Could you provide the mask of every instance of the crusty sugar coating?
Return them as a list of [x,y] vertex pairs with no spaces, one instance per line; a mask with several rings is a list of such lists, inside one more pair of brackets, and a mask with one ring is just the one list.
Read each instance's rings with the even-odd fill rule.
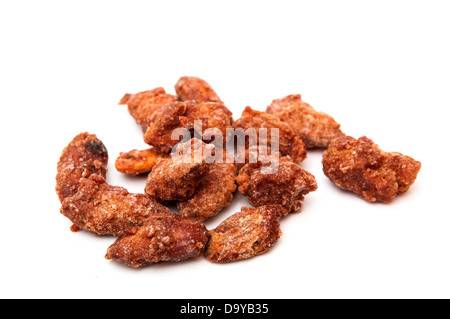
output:
[[255,208],[242,207],[240,212],[233,215],[225,220],[215,229],[210,231],[210,239],[206,247],[205,256],[209,261],[219,263],[224,263],[249,258],[263,253],[269,250],[277,241],[282,234],[280,227],[280,219],[284,212],[282,207],[278,205],[268,205]]
[[[269,147],[277,141],[272,141],[271,135],[272,135],[271,129],[274,128],[278,129],[278,134],[279,152],[283,155],[288,155],[297,163],[302,162],[307,157],[306,148],[302,140],[296,136],[289,124],[283,122],[276,117],[266,112],[257,111],[248,106],[247,106],[238,120],[234,124],[235,129],[242,128],[244,131],[251,128],[256,129],[258,137],[257,141],[253,141],[249,138],[246,142],[246,148],[251,143],[257,142],[260,146],[265,145]],[[261,127],[267,129],[265,136],[259,133]]]
[[185,129],[192,137],[196,136],[204,138],[204,141],[209,143],[213,140],[212,136],[207,138],[206,133],[215,133],[210,131],[215,131],[223,136],[222,143],[216,144],[225,144],[230,134],[227,134],[227,128],[232,127],[232,114],[222,103],[206,102],[197,103],[191,100],[186,102],[181,102],[169,103],[153,114],[149,123],[149,126],[144,137],[144,141],[148,144],[153,146],[162,152],[170,152],[175,145],[182,139],[177,135],[174,140],[172,137],[174,130],[178,128]]
[[108,248],[105,258],[119,261],[128,266],[137,268],[146,266],[154,263],[166,261],[180,261],[192,258],[200,258],[203,254],[205,246],[208,240],[208,232],[203,223],[187,218],[182,217],[178,214],[171,213],[167,214],[152,215],[143,226],[133,228],[123,234]]
[[[296,164],[288,157],[281,157],[278,161],[278,168],[274,167],[275,172],[267,174],[263,174],[262,169],[269,166],[261,162],[254,164],[247,164],[240,170],[239,175],[236,180],[239,185],[239,192],[248,197],[250,204],[254,206],[261,206],[271,204],[278,204],[284,206],[286,213],[293,213],[300,212],[302,208],[302,201],[305,195],[317,189],[317,184],[314,176]],[[270,159],[276,163],[276,159]]]
[[124,153],[120,153],[120,156],[116,159],[115,166],[118,171],[125,174],[132,175],[139,175],[150,172],[160,159],[168,158],[169,154],[161,153],[153,148],[149,149],[141,150],[134,150]]
[[180,143],[177,147],[176,152],[167,158],[160,161],[155,165],[149,175],[146,183],[145,192],[150,195],[158,199],[165,201],[180,201],[185,200],[192,196],[195,190],[202,180],[208,169],[209,163],[209,157],[214,154],[214,145],[208,145],[197,139],[193,139],[184,143]]
[[81,133],[74,138],[64,149],[57,165],[56,186],[56,192],[61,202],[66,198],[74,195],[77,192],[81,177],[88,177],[92,174],[97,174],[102,176],[106,176],[108,157],[108,153],[106,148],[102,142],[95,135],[87,133]]
[[81,178],[80,185],[78,191],[74,196],[64,199],[60,212],[74,223],[75,227],[100,235],[118,235],[123,231],[135,226],[143,225],[146,220],[154,214],[169,213],[169,209],[159,203],[153,198],[145,194],[132,194],[122,187],[108,185],[105,181],[104,177],[95,174],[87,178]]
[[379,202],[389,203],[400,193],[406,192],[414,182],[421,167],[421,163],[407,156],[397,153],[390,153],[382,151],[377,144],[365,136],[357,139],[348,136],[337,139],[330,144],[328,149],[324,152],[322,161],[324,174],[334,183],[338,186],[343,189],[352,191],[362,198],[370,202],[381,201]]
[[219,97],[216,93],[208,83],[202,79],[195,77],[184,76],[179,79],[175,86],[175,90],[179,101],[186,101],[191,100],[199,102],[222,102]]
[[260,147],[256,145],[251,145],[247,148],[237,147],[236,149],[237,153],[236,154],[236,161],[239,172],[245,164],[252,163],[252,164],[259,163],[263,163],[270,166],[271,160],[278,160],[282,156],[279,151],[275,151],[268,147]]
[[277,99],[272,101],[271,105],[267,107],[267,112],[277,117],[290,125],[299,138],[301,138],[306,145],[307,148],[325,148],[335,139],[346,135],[341,131],[340,126],[332,117],[322,112],[318,112],[310,105],[302,101],[300,94],[286,96],[281,99]]
[[[233,198],[233,194],[236,190],[237,187],[235,181],[237,173],[237,168],[234,162],[234,158],[230,155],[225,153],[223,163],[214,163],[210,164],[208,169],[194,193],[193,196],[186,200],[177,203],[177,207],[181,215],[201,221],[203,221],[218,214],[222,209],[230,204]],[[228,161],[226,160],[228,156]]]
[[131,115],[139,125],[143,125],[145,127],[148,123],[149,118],[154,112],[158,110],[163,106],[168,103],[176,101],[176,97],[172,95],[165,92],[164,88],[160,87],[150,90],[149,90],[133,94],[128,93],[123,96],[119,103],[121,105],[127,105],[129,112]]

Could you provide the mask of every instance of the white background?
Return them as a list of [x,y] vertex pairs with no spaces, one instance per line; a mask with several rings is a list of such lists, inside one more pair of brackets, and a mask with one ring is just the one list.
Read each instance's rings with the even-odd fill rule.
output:
[[[413,298],[450,297],[450,238],[448,121],[450,78],[450,9],[447,1],[240,1],[75,1],[3,1],[0,5],[1,178],[0,297],[51,298]],[[302,165],[316,176],[320,188],[305,198],[303,213],[284,218],[281,225],[284,235],[270,252],[249,260],[223,265],[212,264],[204,259],[180,263],[160,264],[136,271],[104,259],[105,251],[115,238],[69,231],[71,223],[59,213],[59,202],[54,191],[56,167],[61,151],[76,134],[86,131],[97,134],[107,147],[110,155],[108,183],[125,187],[132,192],[142,192],[145,178],[126,177],[115,171],[114,162],[119,152],[145,147],[140,129],[122,106],[116,105],[122,95],[162,86],[172,93],[175,82],[182,75],[199,76],[208,81],[237,118],[247,104],[261,111],[274,99],[298,92],[317,109],[332,114],[346,133],[355,137],[367,135],[387,151],[398,151],[420,160],[423,166],[417,181],[409,192],[396,198],[392,204],[371,204],[337,188],[322,174],[321,151],[312,151]],[[211,229],[246,203],[246,199],[237,194],[232,205],[206,225]]]

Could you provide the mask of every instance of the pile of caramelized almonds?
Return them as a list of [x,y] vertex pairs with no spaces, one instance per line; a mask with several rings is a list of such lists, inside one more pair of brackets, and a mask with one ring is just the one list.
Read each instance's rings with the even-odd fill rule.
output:
[[[323,171],[338,187],[351,191],[367,201],[391,202],[399,193],[406,192],[413,183],[421,167],[421,163],[399,153],[385,153],[367,137],[356,139],[345,135],[332,117],[316,110],[302,100],[300,95],[291,95],[272,101],[264,113],[247,106],[238,120],[234,121],[230,111],[207,82],[197,77],[181,77],[175,85],[176,95],[169,94],[162,88],[131,94],[125,94],[119,104],[126,104],[131,115],[144,131],[144,140],[150,147],[144,150],[133,150],[120,154],[115,163],[117,171],[131,175],[148,174],[144,194],[132,194],[122,187],[109,185],[105,181],[107,169],[108,153],[103,143],[94,134],[82,133],[76,136],[63,151],[57,167],[56,190],[62,205],[60,212],[73,222],[72,231],[84,230],[100,235],[120,236],[107,250],[106,258],[120,261],[131,267],[140,267],[163,261],[178,261],[204,256],[211,262],[223,263],[252,257],[265,252],[273,246],[281,235],[280,221],[283,216],[301,211],[303,197],[318,188],[315,177],[298,165],[306,158],[308,149],[325,148],[323,155]],[[215,229],[208,231],[203,222],[216,215],[230,204],[237,187],[240,193],[246,196],[253,207],[242,207],[240,211],[225,220]],[[236,162],[234,155],[222,151],[224,146],[234,139],[229,129],[256,129],[257,140],[246,139],[243,147],[244,161]],[[267,134],[260,134],[261,128],[278,130],[278,146],[276,150],[270,150],[271,141]],[[190,133],[190,140],[172,140],[173,130],[184,128]],[[203,133],[208,129],[216,129],[223,138],[212,138]],[[271,173],[261,171],[275,162],[277,169]],[[170,212],[168,204],[175,204],[178,212]],[[260,152],[261,145],[268,145],[268,151]],[[251,160],[251,154],[257,154],[256,160]],[[224,159],[210,161],[213,156]],[[199,152],[205,156],[194,158]]]

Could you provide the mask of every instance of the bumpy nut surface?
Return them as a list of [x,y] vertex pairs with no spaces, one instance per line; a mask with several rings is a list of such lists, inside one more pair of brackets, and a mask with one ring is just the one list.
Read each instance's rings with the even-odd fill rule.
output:
[[145,91],[133,94],[128,93],[123,96],[119,103],[121,105],[127,105],[130,115],[135,119],[136,123],[145,127],[148,123],[148,121],[152,114],[168,103],[176,101],[176,97],[172,95],[165,92],[164,88],[159,87],[152,90]]
[[234,158],[228,154],[225,154],[223,163],[214,163],[210,164],[208,169],[194,193],[193,196],[186,200],[177,203],[177,207],[181,215],[201,221],[203,221],[218,214],[222,209],[230,204],[233,198],[233,194],[237,188],[235,181],[237,173],[237,168],[234,162]]
[[268,106],[266,111],[284,121],[290,125],[299,138],[301,138],[308,148],[325,148],[335,139],[345,135],[340,129],[340,125],[330,116],[322,112],[318,112],[310,105],[302,101],[301,95],[297,94],[298,95],[290,95],[280,99],[273,100],[270,106]]
[[362,198],[370,202],[378,201],[386,203],[390,202],[400,193],[406,192],[414,182],[421,167],[421,163],[407,156],[397,153],[388,153],[383,151],[371,140],[365,136],[357,139],[348,136],[337,139],[331,143],[328,149],[324,152],[322,161],[324,174],[334,183],[341,188],[355,193]]
[[208,232],[204,224],[188,218],[184,218],[176,214],[152,215],[143,226],[133,228],[123,234],[108,249],[105,258],[119,261],[128,266],[137,268],[164,261],[180,261],[192,258],[200,258],[204,252],[204,248],[208,240]]
[[302,201],[305,195],[317,189],[317,184],[314,176],[296,164],[288,157],[282,157],[278,160],[269,158],[270,160],[278,163],[278,168],[274,167],[275,173],[263,174],[261,169],[268,165],[262,162],[251,164],[246,164],[240,171],[239,175],[236,180],[239,185],[239,192],[248,197],[250,204],[254,206],[259,206],[271,204],[280,204],[285,208],[286,214],[300,212],[302,208]]
[[210,238],[205,252],[205,256],[210,262],[224,263],[249,258],[263,253],[269,250],[277,241],[282,234],[280,227],[280,219],[284,212],[283,206],[275,205],[268,205],[255,208],[243,207],[240,212],[233,215],[225,220],[215,229],[210,231]]
[[[307,157],[306,148],[302,140],[298,138],[289,125],[271,114],[254,110],[247,106],[238,120],[234,124],[235,129],[242,128],[244,131],[253,128],[257,131],[257,141],[260,146],[263,145],[267,146],[271,149],[272,142],[278,142],[279,152],[283,155],[290,155],[294,162],[298,163],[302,161]],[[278,141],[272,141],[272,134],[271,129],[273,128],[278,129]],[[259,133],[261,128],[266,129],[265,136]],[[251,144],[251,139],[246,140],[246,148]]]
[[82,229],[100,235],[117,235],[126,230],[139,225],[143,225],[146,220],[153,214],[169,213],[169,209],[159,203],[153,198],[145,194],[132,194],[122,187],[108,185],[103,177],[94,174],[87,178],[82,178],[77,192],[74,196],[64,199],[60,212],[74,223],[75,230]]
[[177,151],[169,157],[158,162],[151,171],[146,182],[145,192],[150,195],[158,199],[165,201],[180,201],[185,200],[192,196],[195,190],[202,180],[207,171],[210,164],[208,158],[214,155],[214,145],[208,145],[197,139],[192,139],[184,143],[180,143],[177,147]]
[[216,93],[208,83],[202,79],[195,77],[184,76],[179,79],[175,86],[175,90],[177,94],[177,99],[180,101],[186,101],[191,100],[199,102],[222,102]]
[[189,132],[191,137],[197,137],[201,138],[208,143],[212,141],[212,136],[206,136],[209,134],[223,136],[222,141],[215,143],[216,145],[221,144],[225,144],[230,136],[226,129],[232,127],[232,114],[222,103],[185,101],[187,102],[181,102],[169,103],[153,114],[150,120],[149,125],[144,137],[144,141],[148,144],[153,146],[163,153],[168,153],[182,139],[177,136],[173,136],[174,130],[179,129],[185,129]]
[[87,133],[81,133],[74,138],[63,151],[57,166],[56,185],[56,192],[61,202],[66,198],[70,197],[76,194],[82,177],[88,177],[93,174],[97,174],[102,176],[106,176],[108,157],[108,153],[106,148],[102,142],[95,135]]

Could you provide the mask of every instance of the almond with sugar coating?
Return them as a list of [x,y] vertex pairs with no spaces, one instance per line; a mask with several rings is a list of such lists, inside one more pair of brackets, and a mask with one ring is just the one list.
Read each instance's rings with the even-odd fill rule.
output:
[[180,143],[177,147],[176,152],[171,154],[171,156],[158,162],[150,173],[146,182],[145,191],[148,194],[158,199],[165,201],[178,201],[185,200],[192,196],[196,188],[201,182],[203,177],[206,173],[210,164],[207,162],[214,153],[214,145],[208,145],[197,139],[192,139],[184,143]]
[[147,220],[146,224],[140,227],[136,227],[124,233],[108,248],[105,258],[119,261],[128,266],[137,268],[164,261],[180,261],[192,258],[200,258],[204,252],[204,248],[208,240],[208,232],[203,223],[187,218],[182,217],[177,214],[171,213],[160,215],[153,215]]
[[78,191],[74,196],[64,199],[60,212],[74,223],[76,228],[85,230],[100,235],[117,235],[126,230],[136,226],[143,225],[151,215],[156,214],[169,213],[169,209],[159,203],[153,198],[145,194],[134,194],[130,193],[124,188],[107,184],[104,177],[93,174],[88,179],[82,177]]
[[390,153],[382,151],[377,144],[365,136],[357,139],[347,136],[333,141],[323,155],[323,170],[325,174],[334,184],[343,189],[351,191],[367,201],[372,202],[378,201],[385,203],[389,203],[400,193],[406,192],[414,182],[421,167],[421,163],[407,156],[397,153]]
[[152,90],[149,90],[133,94],[128,93],[123,96],[118,105],[127,105],[130,115],[135,119],[136,123],[145,127],[148,123],[150,116],[155,112],[168,103],[175,102],[176,100],[175,96],[166,93],[163,87],[159,87]]
[[222,102],[219,97],[216,93],[208,83],[202,79],[197,77],[184,76],[179,79],[176,84],[175,88],[177,95],[177,99],[180,101],[186,101],[191,100],[199,102]]
[[290,125],[299,138],[301,138],[307,147],[308,148],[325,148],[335,139],[346,135],[340,130],[340,124],[335,121],[330,115],[315,110],[312,106],[307,103],[302,101],[300,94],[286,96],[281,99],[277,99],[272,101],[271,105],[267,107],[267,112],[279,118]]
[[242,207],[240,212],[233,215],[225,220],[215,229],[210,231],[210,238],[205,252],[205,256],[209,261],[219,263],[224,263],[249,258],[263,253],[269,250],[277,241],[282,234],[280,227],[280,219],[284,212],[284,208],[278,205],[268,205],[255,208]]
[[[268,156],[266,161],[270,160],[270,166],[260,161],[254,164],[246,164],[240,171],[237,181],[239,185],[239,192],[248,197],[250,204],[254,206],[259,206],[271,204],[277,204],[281,205],[286,209],[286,213],[293,213],[300,212],[302,208],[302,201],[305,195],[317,189],[317,184],[314,176],[296,164],[287,156],[278,159]],[[274,170],[263,173],[263,169]]]
[[96,135],[87,133],[81,133],[74,138],[64,149],[57,165],[56,190],[58,196],[61,202],[66,198],[70,197],[76,194],[82,177],[86,178],[93,174],[96,174],[104,177],[107,171],[108,155],[107,150],[102,141],[98,139]]

